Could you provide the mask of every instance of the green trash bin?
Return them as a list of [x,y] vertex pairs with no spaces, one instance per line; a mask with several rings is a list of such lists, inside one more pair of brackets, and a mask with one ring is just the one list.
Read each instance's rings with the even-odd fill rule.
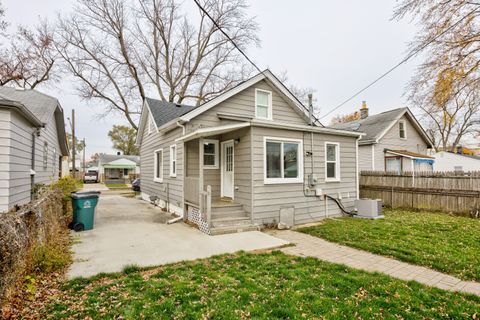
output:
[[71,194],[73,211],[73,220],[71,226],[72,229],[78,232],[80,231],[89,230],[93,229],[95,216],[96,206],[98,202],[100,192],[96,191],[91,191],[87,192],[76,192]]

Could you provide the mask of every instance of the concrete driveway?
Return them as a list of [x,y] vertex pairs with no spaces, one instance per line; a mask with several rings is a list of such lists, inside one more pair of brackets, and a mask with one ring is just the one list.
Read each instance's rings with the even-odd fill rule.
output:
[[258,231],[214,236],[208,236],[181,221],[168,226],[165,222],[173,217],[146,202],[135,198],[129,198],[119,195],[102,195],[97,208],[95,226],[93,230],[76,233],[72,231],[75,240],[73,245],[74,261],[68,272],[68,278],[92,276],[104,272],[119,272],[127,265],[150,266],[208,257],[214,255],[234,252],[273,248],[288,244],[288,242]]

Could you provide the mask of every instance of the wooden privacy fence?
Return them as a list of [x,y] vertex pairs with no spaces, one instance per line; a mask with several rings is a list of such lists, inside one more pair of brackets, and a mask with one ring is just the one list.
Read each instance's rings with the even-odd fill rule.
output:
[[403,172],[400,174],[394,172],[372,171],[362,171],[360,178],[360,197],[365,198],[382,199],[384,204],[391,207],[402,207],[442,211],[460,213],[472,213],[477,216],[480,209],[480,171],[467,173],[461,172]]

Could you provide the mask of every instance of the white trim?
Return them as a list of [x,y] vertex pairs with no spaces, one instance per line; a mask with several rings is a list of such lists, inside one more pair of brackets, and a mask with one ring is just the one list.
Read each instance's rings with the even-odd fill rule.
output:
[[[268,120],[273,120],[272,115],[272,99],[273,95],[272,91],[255,88],[255,118],[259,119]],[[267,101],[268,99],[267,105],[265,106],[262,105],[262,107],[268,107],[267,112],[267,117],[259,117],[258,114],[257,110],[258,106],[258,92],[265,93],[268,95]]]
[[[276,137],[263,136],[263,148],[264,150],[263,154],[264,184],[280,184],[299,183],[303,183],[303,141],[300,139],[296,139]],[[267,178],[267,174],[266,147],[267,141],[276,142],[281,143],[281,166],[282,178]],[[283,169],[284,165],[283,160],[283,150],[284,152],[283,143],[293,142],[298,144],[297,157],[297,170],[298,178],[283,178]]]
[[[153,181],[161,183],[163,182],[163,168],[164,170],[163,163],[164,157],[163,148],[161,148],[154,151],[154,174]],[[159,152],[161,152],[160,171],[161,174],[160,177],[156,177],[159,176],[157,169],[158,155]]]
[[[145,131],[145,122],[149,122],[151,114],[152,114],[150,107],[147,102],[146,100],[145,100],[142,106],[141,116],[138,128],[136,140],[136,145],[139,146],[141,145]],[[158,126],[157,126],[155,121],[153,121],[154,128],[156,129],[156,132],[160,131],[159,130]],[[148,113],[145,112],[145,107],[148,111]]]
[[347,136],[357,137],[366,135],[361,132],[356,132],[339,129],[322,127],[318,127],[306,125],[298,125],[289,123],[285,123],[277,121],[264,120],[258,119],[254,119],[250,122],[251,126],[255,126],[267,128],[277,128],[293,130],[298,131],[311,132],[315,132],[334,135]]
[[308,114],[308,110],[301,104],[295,96],[291,94],[287,88],[272,74],[270,70],[267,69],[233,88],[226,92],[207,102],[195,109],[182,116],[181,119],[187,122],[206,111],[240,92],[248,88],[261,80],[266,79],[270,81],[281,93],[287,97],[290,101],[298,110],[307,121],[309,118]]
[[224,156],[225,158],[224,149],[224,145],[228,143],[232,144],[233,147],[232,154],[232,200],[234,199],[235,187],[234,181],[235,169],[234,163],[235,159],[235,144],[233,139],[232,139],[221,142],[221,160],[220,158],[221,166],[220,164],[221,172],[221,197],[224,197],[223,189],[224,183],[223,177],[224,175]]
[[[405,120],[399,120],[398,123],[398,130],[399,138],[403,140],[407,140],[407,135],[406,124]],[[400,124],[404,125],[403,126],[404,137],[401,137],[400,134]]]
[[214,165],[205,165],[204,160],[205,153],[203,152],[202,161],[203,165],[203,169],[219,169],[219,151],[220,153],[219,146],[219,140],[207,139],[203,139],[202,145],[201,147],[203,151],[204,149],[205,142],[206,143],[210,143],[214,144],[215,148],[214,159]]
[[359,136],[355,141],[356,157],[356,199],[360,199],[359,194],[359,182],[360,178],[359,165],[359,147],[358,142],[360,138]]
[[[170,161],[169,166],[169,176],[172,177],[176,177],[177,165],[177,147],[175,143],[174,145],[170,145],[169,150],[169,157]],[[173,162],[175,162],[175,172],[173,172]],[[174,149],[173,153],[172,150],[172,149]]]
[[434,160],[434,158],[424,157],[420,157],[412,156],[400,153],[395,152],[391,150],[386,149],[385,152],[385,153],[389,153],[394,155],[411,159],[417,159],[430,160]]
[[[328,182],[339,182],[341,181],[340,162],[340,143],[336,142],[331,142],[325,141],[324,161],[325,165],[325,181]],[[335,151],[335,178],[328,178],[327,175],[327,162],[328,164],[327,155],[327,145],[334,145],[336,146]]]
[[372,155],[371,153],[372,164],[371,169],[372,167],[372,171],[375,171],[375,144],[370,145],[372,146]]
[[224,133],[234,130],[250,126],[251,124],[248,122],[244,122],[242,123],[232,124],[228,125],[213,127],[202,128],[176,139],[175,141],[189,141],[198,138],[204,137],[221,134]]

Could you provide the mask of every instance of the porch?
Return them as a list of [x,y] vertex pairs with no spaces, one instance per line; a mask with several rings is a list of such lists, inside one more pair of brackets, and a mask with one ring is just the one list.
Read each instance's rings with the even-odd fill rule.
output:
[[184,205],[187,219],[198,225],[201,230],[209,234],[219,234],[253,230],[257,229],[252,223],[251,208],[250,184],[251,175],[249,154],[250,146],[250,128],[232,128],[228,126],[213,128],[189,139],[184,140]]

